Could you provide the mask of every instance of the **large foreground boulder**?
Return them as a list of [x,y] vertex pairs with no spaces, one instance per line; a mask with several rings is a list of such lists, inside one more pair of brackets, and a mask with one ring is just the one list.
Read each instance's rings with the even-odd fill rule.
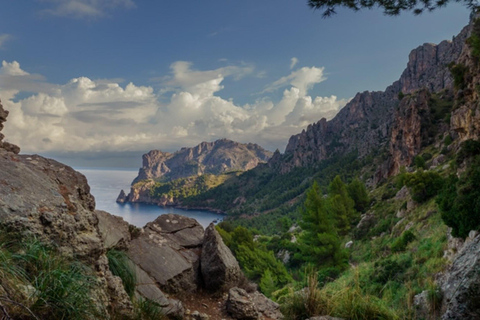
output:
[[444,313],[441,320],[479,319],[480,319],[480,236],[478,236],[472,241],[466,244],[454,260],[450,269],[447,273],[444,281],[442,285],[442,290],[444,295],[443,304]]
[[199,274],[200,254],[204,231],[202,226],[194,219],[178,215],[170,214],[160,216],[154,221],[149,223],[144,227],[144,231],[135,239],[130,244],[128,252],[130,259],[144,271],[159,285],[161,290],[172,293],[191,292],[195,291],[198,287],[199,282]]
[[237,261],[227,246],[223,242],[222,238],[215,228],[213,223],[206,228],[201,258],[201,272],[203,277],[205,288],[210,291],[227,290],[237,285],[244,276]]

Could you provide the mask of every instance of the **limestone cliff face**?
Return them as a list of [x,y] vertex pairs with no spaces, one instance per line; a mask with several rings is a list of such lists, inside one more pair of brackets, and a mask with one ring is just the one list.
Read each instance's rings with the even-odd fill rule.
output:
[[430,99],[430,93],[426,88],[409,97],[403,98],[395,114],[391,134],[391,139],[389,145],[390,161],[388,175],[392,175],[397,174],[402,166],[408,166],[412,163],[414,158],[421,150],[423,146],[428,140],[428,130],[431,125],[429,101]]
[[[450,41],[444,41],[437,45],[431,44],[425,44],[413,50],[409,56],[409,61],[399,80],[388,87],[382,92],[368,92],[358,93],[330,122],[323,119],[311,125],[301,133],[291,137],[286,148],[285,153],[282,157],[275,157],[269,162],[270,166],[279,168],[280,172],[285,173],[298,166],[311,166],[321,160],[354,151],[358,151],[359,158],[374,152],[384,151],[391,154],[396,160],[385,166],[386,172],[394,172],[401,165],[411,160],[411,156],[417,152],[419,148],[409,145],[408,139],[414,139],[415,132],[418,132],[418,127],[409,133],[408,123],[403,121],[401,116],[413,111],[412,106],[416,103],[411,101],[399,103],[399,93],[408,95],[423,89],[434,92],[452,88],[453,82],[448,66],[450,62],[459,60],[463,53],[466,46],[465,42],[471,31],[471,26],[467,26],[459,34]],[[402,133],[401,143],[396,137],[401,129]],[[409,121],[413,121],[416,117],[412,116]],[[392,137],[393,132],[396,136]]]
[[[456,99],[459,103],[458,108],[452,113],[450,125],[452,131],[452,135],[458,136],[460,142],[469,139],[480,139],[480,107],[478,102],[480,99],[479,85],[480,87],[480,74],[479,57],[475,57],[472,52],[471,48],[467,46],[457,61],[457,65],[466,68],[463,77],[464,82],[455,89]],[[470,32],[480,38],[480,20],[476,20],[471,26]]]
[[143,163],[138,176],[132,184],[142,180],[162,178],[169,180],[207,173],[218,174],[228,171],[237,170],[245,171],[256,167],[259,163],[266,162],[272,155],[272,153],[255,144],[244,144],[225,139],[221,139],[213,142],[204,142],[192,148],[184,148],[174,153],[163,152],[159,150],[153,150],[143,155]]

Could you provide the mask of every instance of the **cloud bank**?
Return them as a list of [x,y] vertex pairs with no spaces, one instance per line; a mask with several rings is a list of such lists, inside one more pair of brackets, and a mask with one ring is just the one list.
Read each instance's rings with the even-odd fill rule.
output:
[[171,65],[171,74],[161,79],[162,87],[158,91],[148,86],[138,86],[132,83],[122,86],[115,80],[93,80],[85,77],[75,78],[64,84],[54,84],[47,82],[43,76],[24,71],[18,62],[3,62],[0,71],[0,97],[5,108],[11,112],[4,130],[7,140],[21,146],[24,152],[111,152],[144,151],[155,148],[174,150],[184,146],[192,146],[202,141],[212,141],[219,138],[227,138],[243,142],[256,142],[269,149],[284,148],[290,135],[298,133],[309,124],[323,117],[332,118],[348,101],[334,96],[326,97],[311,97],[307,92],[315,85],[325,80],[323,68],[307,67],[295,70],[268,86],[265,92],[283,88],[283,94],[279,102],[273,102],[265,96],[250,104],[238,105],[217,95],[222,88],[225,77],[236,79],[255,75],[254,67],[249,65],[233,65],[212,70],[195,70],[190,62],[178,61]]

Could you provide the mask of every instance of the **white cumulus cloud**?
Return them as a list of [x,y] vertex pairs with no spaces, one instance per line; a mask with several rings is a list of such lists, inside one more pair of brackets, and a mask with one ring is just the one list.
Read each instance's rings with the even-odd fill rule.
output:
[[[155,148],[175,149],[221,138],[228,138],[243,142],[255,142],[271,149],[284,147],[290,135],[298,133],[309,124],[323,117],[332,118],[348,101],[331,97],[311,97],[307,92],[315,84],[325,80],[322,68],[302,68],[274,82],[269,88],[286,87],[279,102],[274,102],[265,96],[250,104],[240,105],[215,94],[222,89],[225,77],[238,78],[255,75],[254,67],[246,64],[228,66],[212,70],[195,70],[190,62],[179,61],[172,64],[171,74],[162,78],[162,87],[156,90],[148,86],[138,86],[132,83],[121,85],[119,79],[109,79],[96,80],[83,77],[75,78],[63,84],[48,83],[43,76],[27,73],[17,61],[9,62],[4,61],[0,70],[0,97],[5,108],[11,112],[4,130],[7,140],[20,145],[25,152],[49,152],[144,151]],[[159,99],[161,92],[173,92],[168,99]],[[25,91],[31,96],[18,95]]]

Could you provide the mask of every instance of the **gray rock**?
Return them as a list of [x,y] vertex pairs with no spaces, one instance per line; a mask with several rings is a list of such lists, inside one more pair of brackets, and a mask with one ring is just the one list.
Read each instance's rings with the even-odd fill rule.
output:
[[203,228],[193,219],[177,215],[169,214],[160,216],[153,222],[148,223],[144,228],[144,232],[131,242],[128,251],[128,255],[132,261],[140,267],[152,278],[159,284],[161,289],[166,291],[175,293],[182,292],[190,292],[196,290],[199,284],[199,271],[201,244],[203,241]]
[[408,188],[405,186],[404,186],[396,193],[395,198],[397,200],[402,200],[406,199],[409,195],[410,194]]
[[478,236],[473,240],[464,246],[454,260],[450,269],[445,276],[445,279],[441,286],[443,294],[443,312],[442,320],[479,319],[480,319],[480,261],[479,257],[480,247],[480,237]]
[[236,287],[229,290],[228,299],[226,305],[227,311],[234,319],[243,320],[251,320],[260,318],[260,314],[252,298],[245,290]]
[[250,295],[252,296],[253,300],[258,311],[266,318],[272,319],[274,320],[283,319],[283,315],[280,311],[280,306],[276,303],[268,298],[264,295],[257,291]]
[[212,222],[206,229],[201,257],[201,271],[206,289],[212,291],[223,290],[227,290],[237,285],[243,277],[243,274],[236,259],[235,258],[228,247],[224,244],[221,237],[215,228],[215,226]]
[[354,233],[356,239],[360,239],[364,237],[373,226],[375,225],[376,221],[375,214],[371,213],[366,212],[368,213],[362,215],[360,222],[357,224],[356,229]]
[[131,236],[129,230],[129,223],[125,221],[120,217],[112,215],[107,212],[99,210],[95,210],[98,220],[98,229],[103,241],[104,247],[106,249],[117,248],[122,249],[126,249],[128,244],[131,240]]

